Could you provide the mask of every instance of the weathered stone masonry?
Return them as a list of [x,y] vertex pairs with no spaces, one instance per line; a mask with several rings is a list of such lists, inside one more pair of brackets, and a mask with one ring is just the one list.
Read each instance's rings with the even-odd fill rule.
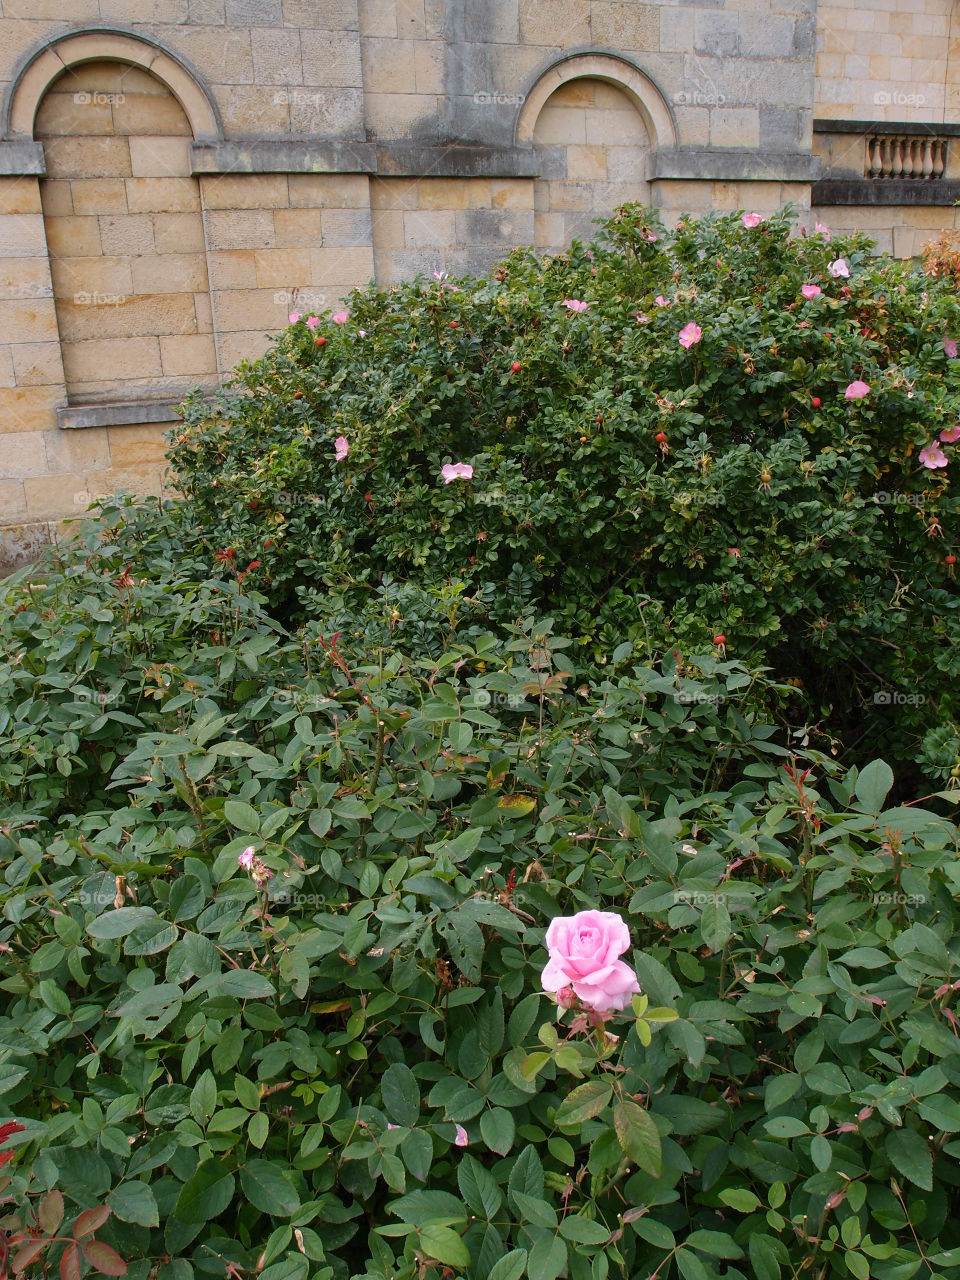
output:
[[940,229],[954,226],[960,187],[960,5],[949,0],[827,0],[726,0],[119,0],[3,0],[0,29],[0,566],[21,560],[99,492],[159,492],[172,405],[191,386],[213,387],[241,357],[259,354],[290,312],[332,307],[352,286],[425,272],[482,270],[517,243],[554,252],[625,199],[648,201],[667,219],[706,208],[773,210],[788,202],[838,228],[863,226],[891,251],[908,256]]

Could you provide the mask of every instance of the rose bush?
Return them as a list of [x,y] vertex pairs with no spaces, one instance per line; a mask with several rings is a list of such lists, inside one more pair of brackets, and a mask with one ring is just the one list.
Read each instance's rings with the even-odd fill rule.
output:
[[960,641],[953,563],[959,536],[955,470],[960,392],[960,307],[949,277],[928,278],[917,265],[874,253],[865,237],[793,233],[789,216],[711,215],[666,232],[645,209],[625,208],[592,244],[549,259],[517,251],[486,278],[452,282],[444,277],[355,293],[338,318],[298,317],[215,404],[191,400],[171,454],[192,514],[205,528],[207,563],[220,547],[262,564],[271,603],[289,621],[328,614],[331,592],[356,611],[373,584],[388,580],[441,593],[455,583],[493,625],[512,620],[529,604],[556,618],[595,665],[626,642],[643,661],[656,662],[672,645],[700,648],[722,633],[730,653],[768,665],[806,691],[806,722],[905,761],[921,756],[927,771],[946,778],[958,768],[957,696]]

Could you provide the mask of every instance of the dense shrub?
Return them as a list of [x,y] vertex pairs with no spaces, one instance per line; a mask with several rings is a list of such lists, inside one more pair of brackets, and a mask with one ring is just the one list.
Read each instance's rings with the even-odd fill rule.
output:
[[[125,1257],[134,1280],[261,1276],[263,1280],[409,1280],[462,1274],[474,1280],[680,1276],[685,1280],[818,1274],[896,1280],[960,1270],[956,1200],[960,1097],[955,1002],[959,831],[929,807],[886,807],[893,775],[880,761],[852,772],[790,747],[763,715],[765,679],[715,651],[640,665],[625,645],[599,680],[577,672],[576,648],[553,622],[526,617],[507,631],[434,624],[441,645],[409,651],[355,623],[336,637],[311,626],[289,633],[267,614],[254,567],[211,580],[162,518],[111,510],[84,550],[10,580],[0,621],[0,782],[4,790],[0,948],[0,1100],[22,1125],[6,1190],[25,1213],[58,1186],[66,1200],[61,1239],[84,1231],[80,1212],[104,1204],[96,1239]],[[601,1029],[559,1012],[541,991],[544,928],[556,914],[599,906],[623,913],[644,997]]]
[[[919,453],[941,436],[959,436],[958,303],[949,278],[929,279],[917,265],[873,254],[866,238],[791,235],[787,213],[748,227],[735,215],[705,217],[667,233],[644,210],[626,208],[593,245],[548,259],[517,251],[487,279],[436,279],[354,293],[346,316],[300,319],[211,407],[193,399],[171,454],[209,547],[262,562],[272,603],[295,619],[328,610],[331,590],[356,606],[382,577],[436,588],[453,583],[495,622],[511,621],[528,603],[551,615],[598,661],[628,639],[640,659],[654,662],[673,645],[701,648],[722,634],[729,653],[769,664],[806,687],[811,722],[831,713],[831,729],[910,759],[926,731],[925,766],[943,778],[957,767],[958,604],[954,578],[958,528],[950,465],[925,467]],[[474,470],[445,484],[441,469],[460,463]]]

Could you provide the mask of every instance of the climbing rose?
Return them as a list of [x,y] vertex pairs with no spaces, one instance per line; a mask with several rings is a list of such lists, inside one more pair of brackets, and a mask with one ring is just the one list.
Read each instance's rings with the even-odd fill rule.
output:
[[960,422],[940,432],[940,440],[945,443],[954,443],[960,440]]
[[868,395],[870,389],[868,384],[860,380],[855,380],[847,386],[845,393],[846,400],[851,401],[861,399]]
[[448,484],[459,478],[468,479],[472,479],[474,473],[473,468],[470,464],[462,463],[456,463],[454,464],[446,464],[442,467],[441,474],[445,483]]
[[762,223],[763,219],[759,213],[753,212],[742,215],[742,223],[745,228],[750,229],[754,229]]
[[333,314],[331,318],[333,322],[339,325],[345,324],[349,318],[349,312],[345,310]]
[[825,240],[828,242],[833,238],[827,226],[819,222],[815,222],[815,234],[822,234]]
[[655,304],[661,307],[666,307],[671,305],[670,300],[666,298],[661,294],[655,298]]
[[820,295],[822,291],[818,285],[812,284],[804,284],[801,288],[801,294],[805,299],[810,300]]
[[678,338],[680,345],[687,349],[699,342],[702,336],[702,331],[700,327],[693,322],[689,322],[679,333]]
[[953,359],[957,358],[958,352],[958,345],[957,340],[945,337],[943,341],[943,346],[944,352],[948,358]]
[[550,923],[545,940],[550,957],[542,973],[542,984],[546,991],[558,993],[570,987],[583,1005],[601,1014],[623,1009],[640,989],[635,972],[618,957],[630,947],[630,934],[627,925],[617,913],[587,910],[570,917],[557,917]]
[[320,324],[320,317],[313,315],[307,317],[306,323],[308,328],[312,331]]
[[291,312],[289,315],[289,324],[296,324],[302,317],[301,313]]
[[946,467],[948,464],[948,458],[938,444],[934,442],[920,451],[919,460],[924,467],[931,470]]
[[586,310],[590,304],[585,301],[573,299],[565,299],[563,305],[575,313],[580,313]]
[[341,461],[345,459],[349,452],[349,443],[345,437],[341,435],[334,440],[335,452],[336,461]]
[[843,258],[839,258],[829,265],[828,269],[831,275],[835,278],[849,278],[850,272],[847,264]]

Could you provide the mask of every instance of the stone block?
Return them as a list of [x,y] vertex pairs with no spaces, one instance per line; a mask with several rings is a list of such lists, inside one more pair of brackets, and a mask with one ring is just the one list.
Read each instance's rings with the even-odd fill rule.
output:
[[37,385],[33,386],[0,389],[0,434],[41,432],[56,425],[56,408],[64,399],[62,387]]
[[57,473],[66,472],[82,472],[107,468],[112,462],[106,427],[94,427],[81,430],[64,430],[57,428],[45,431],[43,435],[46,463],[44,470]]
[[532,244],[534,240],[534,211],[505,211],[494,209],[469,209],[455,214],[456,242],[469,247],[482,243],[495,244],[504,250],[517,245]]
[[12,361],[16,385],[23,387],[27,386],[44,385],[56,387],[58,392],[65,393],[63,368],[59,343],[54,341],[19,343],[9,349]]
[[319,288],[342,294],[352,288],[367,286],[373,277],[373,262],[372,249],[368,247],[325,247],[311,249],[312,279]]
[[370,179],[365,175],[341,174],[296,174],[289,176],[289,203],[291,208],[362,208],[368,206],[370,201]]
[[359,0],[358,6],[359,26],[360,37],[396,38],[398,34],[396,0]]
[[190,181],[190,139],[176,136],[166,137],[143,136],[129,138],[131,166],[134,179],[157,178],[169,178]]
[[293,137],[313,139],[319,137],[338,141],[349,140],[362,140],[364,135],[363,91],[359,88],[338,87],[318,89],[312,87],[304,91],[298,91],[292,96],[289,108],[291,133]]
[[508,45],[517,43],[520,39],[519,8],[518,0],[486,0],[479,4],[466,4],[463,17],[465,40],[471,42]]
[[716,57],[728,57],[736,55],[739,51],[740,27],[739,15],[735,13],[700,10],[696,13],[694,48],[696,52]]
[[269,209],[212,210],[203,215],[210,249],[259,249],[273,247],[275,242],[273,210]]
[[[27,476],[45,474],[48,470],[44,445],[44,432],[40,430],[30,430],[14,425],[2,437],[2,448],[0,448],[0,477],[21,479]],[[0,404],[5,398],[0,393]]]
[[280,27],[283,23],[281,0],[226,0],[225,15],[227,25],[236,28],[263,26],[268,27]]
[[61,336],[65,343],[75,343],[89,340],[141,336],[146,337],[167,333],[190,333],[196,330],[196,316],[192,293],[168,293],[163,294],[119,296],[116,302],[59,301],[57,311]]
[[191,293],[206,289],[208,284],[206,256],[199,254],[163,254],[132,259],[131,266],[134,292],[138,294],[158,294]]
[[716,108],[711,111],[710,134],[711,145],[717,147],[751,148],[759,146],[759,110],[751,108]]
[[46,252],[43,218],[38,214],[0,215],[0,257],[27,258],[44,256]]
[[228,21],[226,29],[198,27],[177,27],[177,50],[206,77],[207,83],[214,86],[253,85],[254,78],[250,31],[236,26]]
[[49,264],[41,257],[19,258],[0,258],[0,298],[5,300],[49,298],[53,296]]
[[126,179],[126,204],[130,213],[158,212],[171,213],[175,212],[200,213],[200,201],[197,180],[187,177],[152,177]]
[[300,35],[303,69],[303,84],[316,86],[363,88],[364,84],[361,62],[360,38],[353,32],[333,32],[301,30]]
[[63,360],[68,385],[75,389],[78,384],[93,384],[102,381],[105,372],[109,373],[111,381],[121,382],[157,377],[161,374],[159,339],[153,335],[63,343]]
[[[71,184],[69,180],[42,180],[42,192],[41,196],[43,211],[46,216],[70,216],[74,212],[72,203]],[[3,207],[2,199],[0,199],[0,207]]]
[[[405,248],[403,211],[392,210],[377,210],[372,213],[372,241],[375,253],[379,254],[383,251]],[[380,270],[378,265],[376,275],[380,279]]]
[[370,37],[360,40],[364,87],[368,92],[409,94],[417,91],[416,76],[415,43],[410,39],[386,39]]
[[250,33],[256,83],[264,85],[298,85],[302,83],[303,70],[302,65],[299,32],[294,30],[255,29]]
[[418,180],[419,208],[423,210],[454,210],[490,206],[490,180],[486,178],[469,179],[428,177]]
[[130,261],[127,257],[101,255],[70,258],[52,258],[50,266],[56,298],[73,302],[78,294],[89,295],[90,299],[96,294],[113,297],[126,296],[134,292]]
[[63,518],[83,514],[88,504],[78,497],[88,491],[83,475],[68,473],[52,476],[46,474],[24,478],[23,486],[28,516],[36,518]]
[[[9,527],[0,529],[0,577],[7,575],[22,564],[30,561],[32,554],[23,555],[23,544],[18,545],[17,530]],[[0,484],[0,511],[4,520],[11,520],[26,513],[26,503],[22,481],[14,479],[1,479]]]
[[453,212],[429,211],[424,213],[419,210],[404,212],[404,234],[406,247],[411,248],[441,247],[455,243],[455,221]]
[[256,174],[204,176],[200,178],[204,209],[209,210],[262,210],[287,207],[289,197],[286,174]]
[[123,100],[113,106],[114,123],[117,134],[154,136],[159,135],[190,137],[191,132],[188,120],[181,105],[171,96],[162,97],[136,94],[123,96]]
[[533,209],[533,179],[492,179],[490,185],[490,203],[493,208],[527,211]]
[[157,213],[152,215],[155,248],[157,253],[205,252],[206,248],[202,218],[193,213]]
[[[102,249],[99,222],[96,217],[74,217],[48,217],[41,226],[41,230],[45,231],[47,245],[51,257],[73,257],[94,256],[100,254]],[[2,253],[3,225],[0,221],[0,253]]]
[[656,5],[608,0],[594,0],[591,9],[591,34],[593,42],[619,50],[660,51],[660,10]]
[[146,214],[128,215],[99,216],[101,246],[105,254],[122,255],[135,255],[150,254],[156,251],[153,232],[155,227],[152,218]]
[[[84,470],[124,469],[164,464],[167,445],[164,438],[165,428],[163,424],[113,426],[104,429],[104,434],[109,436],[109,461],[97,468],[89,467]],[[68,432],[69,435],[79,435],[87,432]]]
[[566,148],[567,168],[567,176],[569,180],[605,181],[607,177],[606,148],[600,145],[572,145]]
[[7,339],[14,334],[20,342],[55,340],[58,335],[56,314],[53,299],[35,298],[27,299],[0,301],[0,331]]
[[277,332],[288,324],[289,304],[284,300],[278,302],[278,291],[281,298],[284,292],[271,289],[237,290],[217,292],[214,297],[214,309],[219,337],[228,332],[237,332],[257,330],[261,332]]
[[212,91],[222,117],[224,129],[228,136],[286,135],[289,127],[290,111],[285,93],[279,94],[271,87],[239,85],[212,85]]
[[278,210],[274,214],[275,241],[278,248],[285,248],[290,246],[319,245],[323,243],[322,214],[320,208]]
[[[35,121],[34,136],[38,138],[66,135],[83,136],[112,136],[115,132],[110,101],[101,101],[94,93],[78,88],[71,77],[61,82],[69,86],[61,92],[55,88],[47,93],[41,101]],[[95,92],[105,95],[108,91],[100,90]]]
[[317,247],[321,244],[329,246],[360,246],[367,247],[371,244],[372,226],[371,213],[370,209],[348,210],[328,210],[323,211],[322,220],[322,239],[311,242]]
[[[220,353],[220,364],[222,368],[232,369],[244,359],[255,360],[263,354],[269,345],[269,337],[262,330],[239,330],[232,332],[223,332],[218,338],[218,345]],[[282,325],[274,323],[270,328],[275,332]]]
[[520,39],[524,44],[560,48],[589,44],[591,39],[590,18],[591,7],[590,0],[537,0],[536,4],[523,4],[519,15]]
[[415,138],[423,142],[436,142],[439,138],[439,104],[436,96],[411,93],[393,93],[367,92],[365,99],[366,123],[371,136],[377,139]]
[[311,251],[309,247],[293,247],[291,248],[278,248],[256,251],[254,255],[258,288],[289,289],[311,279]]
[[[35,176],[27,177],[8,177],[0,178],[0,215],[38,214],[44,211],[40,193],[40,182]],[[49,212],[56,212],[52,208]]]
[[71,182],[71,191],[74,213],[78,215],[127,214],[126,194],[123,179],[79,179]]
[[162,367],[164,375],[175,377],[197,377],[217,374],[215,339],[211,332],[191,335],[165,335],[160,338],[160,347]]
[[357,0],[323,0],[322,4],[314,0],[282,0],[283,24],[288,27],[299,28],[317,28],[332,31],[358,31],[358,7]]

